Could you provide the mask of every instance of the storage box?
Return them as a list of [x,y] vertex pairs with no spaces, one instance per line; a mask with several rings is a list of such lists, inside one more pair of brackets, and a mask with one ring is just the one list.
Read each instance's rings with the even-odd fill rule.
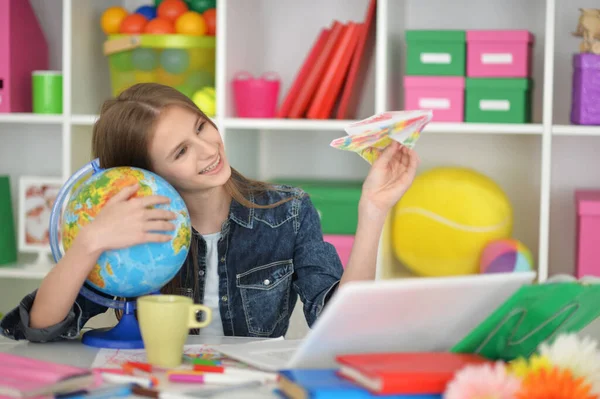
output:
[[573,57],[572,94],[570,119],[573,124],[586,125],[600,125],[600,55],[588,53],[576,54]]
[[532,51],[534,39],[533,35],[525,30],[475,30],[466,32],[467,62],[466,74],[470,77],[531,77]]
[[407,76],[404,79],[404,95],[405,103],[404,108],[408,110],[425,109],[429,109],[433,110],[433,116],[432,121],[437,122],[462,122],[464,119],[464,77],[429,77]]
[[466,60],[465,53],[466,52],[465,31],[459,30],[408,30],[406,34],[407,50],[406,75],[451,76],[464,76]]
[[344,268],[347,266],[351,251],[354,241],[354,235],[324,235],[324,241],[325,241],[333,245],[336,249],[341,261]]
[[527,123],[531,121],[531,95],[532,81],[524,78],[501,78],[497,79],[483,78],[466,78],[465,120],[468,122],[489,123]]
[[347,235],[354,235],[356,231],[358,219],[358,205],[362,191],[362,182],[344,181],[316,180],[277,180],[276,183],[285,184],[301,188],[309,195],[321,219],[322,234]]
[[600,276],[600,190],[576,190],[575,195],[577,216],[576,217],[576,274],[578,278],[588,275],[593,276]]
[[175,34],[155,35],[150,34],[134,35],[115,34],[109,36],[104,45],[104,51],[107,55],[113,96],[118,96],[122,91],[131,86],[138,83],[154,82],[174,87],[190,98],[198,91],[202,89],[215,89],[215,48],[216,40],[214,36],[200,36]]

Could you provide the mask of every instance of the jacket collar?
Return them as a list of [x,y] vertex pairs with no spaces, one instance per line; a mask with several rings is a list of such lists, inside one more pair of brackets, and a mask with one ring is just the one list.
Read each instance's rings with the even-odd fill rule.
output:
[[[255,208],[248,208],[244,206],[238,202],[234,199],[232,199],[230,207],[230,214],[229,218],[239,225],[246,228],[253,229],[254,215]],[[256,203],[253,195],[250,194],[249,202]]]

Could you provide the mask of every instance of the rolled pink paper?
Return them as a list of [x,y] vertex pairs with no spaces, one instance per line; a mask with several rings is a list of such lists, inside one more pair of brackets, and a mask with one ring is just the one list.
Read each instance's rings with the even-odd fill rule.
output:
[[204,376],[202,375],[186,374],[170,374],[169,377],[169,381],[176,382],[197,383],[204,383]]

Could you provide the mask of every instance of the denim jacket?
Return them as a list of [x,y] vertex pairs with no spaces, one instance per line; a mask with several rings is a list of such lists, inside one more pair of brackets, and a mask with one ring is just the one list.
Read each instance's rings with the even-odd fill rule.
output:
[[[331,244],[324,242],[318,213],[308,196],[301,189],[278,186],[276,191],[270,191],[260,198],[249,198],[253,203],[266,205],[292,196],[291,200],[273,208],[247,208],[233,200],[231,204],[229,217],[223,224],[221,238],[218,243],[218,263],[220,310],[225,336],[276,337],[285,335],[289,325],[289,320],[299,295],[304,305],[304,313],[309,327],[313,325],[339,283],[343,270],[339,256]],[[105,312],[107,308],[92,302],[80,294],[70,312],[62,322],[44,329],[34,329],[29,326],[29,313],[35,297],[35,291],[28,295],[0,321],[0,334],[15,340],[24,339],[35,342],[42,342],[78,338],[82,328],[90,318]],[[202,303],[204,295],[204,285],[206,265],[206,243],[200,235],[194,232],[191,245],[198,245],[200,291],[195,301]],[[185,274],[186,267],[181,267],[181,281],[190,281]]]

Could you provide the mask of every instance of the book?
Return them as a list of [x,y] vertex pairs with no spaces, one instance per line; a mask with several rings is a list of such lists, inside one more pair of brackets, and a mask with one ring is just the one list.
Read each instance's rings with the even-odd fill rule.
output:
[[481,356],[473,354],[460,354],[444,352],[408,352],[406,353],[372,353],[339,355],[336,359],[340,365],[339,374],[372,392],[379,395],[404,394],[443,394],[447,385],[452,379],[457,371],[470,364],[480,364],[491,363],[491,361]]
[[16,355],[8,353],[0,353],[0,397],[21,398],[30,398],[48,396],[94,387],[96,379],[91,370]]
[[476,353],[493,360],[511,361],[519,357],[530,357],[543,342],[550,340],[562,333],[578,332],[595,320],[600,316],[600,285],[598,281],[588,282],[569,278],[569,281],[560,281],[560,276],[556,276],[558,281],[548,281],[543,283],[523,286],[450,350],[456,353]]
[[[381,398],[381,396],[373,394],[367,390],[337,375],[337,369],[290,369],[280,371],[279,376],[279,392],[289,399],[334,399],[338,398],[349,399]],[[384,397],[387,399],[441,399],[441,395],[393,395]]]
[[322,29],[309,54],[305,60],[297,75],[276,115],[277,118],[287,118],[291,108],[296,98],[299,94],[317,60],[327,41],[331,30],[327,28]]

